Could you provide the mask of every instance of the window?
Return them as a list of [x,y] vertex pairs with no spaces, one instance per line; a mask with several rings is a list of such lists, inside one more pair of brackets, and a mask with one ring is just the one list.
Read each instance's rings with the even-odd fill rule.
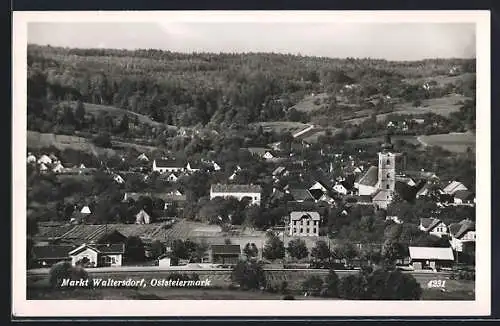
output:
[[314,221],[313,224],[316,225],[317,225],[318,221]]
[[386,164],[389,165],[390,165],[390,160],[388,158]]
[[314,228],[313,231],[313,233],[316,233],[316,230],[318,229]]
[[300,233],[303,233],[303,228],[300,228]]
[[390,187],[390,185],[388,183],[386,186],[386,189],[389,189]]
[[297,225],[297,222],[296,219],[293,223],[293,225]]
[[311,221],[307,221],[307,226],[309,226],[310,222]]
[[297,231],[297,229],[295,228],[293,228],[293,233],[296,233]]
[[310,231],[310,229],[308,227],[306,230],[306,233],[309,233]]
[[389,173],[385,176],[388,178],[390,178],[390,174]]

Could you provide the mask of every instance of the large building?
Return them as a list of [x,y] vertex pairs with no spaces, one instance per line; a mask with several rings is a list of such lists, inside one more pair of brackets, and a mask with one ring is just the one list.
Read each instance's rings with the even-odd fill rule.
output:
[[294,211],[290,213],[290,217],[289,232],[290,236],[319,236],[319,232],[320,216],[318,212],[310,211],[312,212],[306,212]]
[[249,200],[252,205],[260,205],[261,198],[261,194],[262,190],[260,185],[249,185],[227,184],[216,184],[211,186],[210,193],[210,199],[219,198],[235,198],[241,201],[244,199]]

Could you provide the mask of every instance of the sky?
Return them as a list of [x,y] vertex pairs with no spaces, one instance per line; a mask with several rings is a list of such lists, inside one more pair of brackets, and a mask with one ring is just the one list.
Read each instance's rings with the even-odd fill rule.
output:
[[342,58],[348,57],[363,58],[367,57],[391,60],[419,60],[429,58],[475,58],[475,25],[471,23],[416,23],[344,22],[340,23],[282,22],[123,22],[29,22],[28,27],[28,43],[44,45],[85,48],[114,48],[127,49],[150,48],[182,52],[271,52]]

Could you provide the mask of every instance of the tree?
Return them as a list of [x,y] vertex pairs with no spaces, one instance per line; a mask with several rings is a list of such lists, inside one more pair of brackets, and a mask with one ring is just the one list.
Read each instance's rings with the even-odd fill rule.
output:
[[135,262],[140,262],[145,260],[145,254],[144,245],[142,241],[139,237],[135,236],[131,236],[127,238],[125,245],[125,255],[127,260]]
[[347,264],[349,264],[351,260],[358,256],[360,254],[359,253],[356,247],[351,243],[345,243],[339,247],[338,248],[338,254],[344,259],[345,259]]
[[234,267],[231,276],[232,281],[238,283],[242,288],[247,289],[257,289],[266,286],[266,280],[263,269],[260,263],[252,261],[239,261]]
[[118,127],[118,132],[121,133],[127,133],[129,129],[129,118],[127,114],[124,114],[122,118]]
[[86,113],[84,105],[82,101],[80,100],[78,100],[76,104],[75,117],[75,119],[77,123],[79,128],[81,128],[85,123],[85,115]]
[[172,252],[171,253],[172,257],[174,257],[178,259],[188,259],[189,257],[189,251],[186,245],[183,240],[177,239],[173,241],[171,248]]
[[390,266],[394,264],[397,259],[401,259],[408,255],[408,248],[406,247],[401,243],[388,240],[384,243],[382,251],[382,255],[384,259],[385,264]]
[[319,276],[315,275],[310,275],[302,284],[302,288],[305,292],[309,293],[314,296],[316,296],[320,294],[323,285],[323,281]]
[[297,238],[290,241],[289,241],[287,249],[288,252],[291,257],[299,260],[307,257],[309,253],[306,244],[304,240],[300,239]]
[[364,275],[360,273],[356,273],[358,274],[353,274],[343,277],[340,282],[339,287],[339,294],[340,298],[352,300],[357,300],[366,299],[367,281]]
[[99,135],[95,137],[93,141],[95,145],[101,147],[108,148],[112,147],[112,144],[110,136],[108,133],[100,133]]
[[164,253],[165,249],[164,245],[158,240],[156,240],[151,243],[151,248],[152,258],[155,259],[156,259]]
[[311,251],[311,256],[315,259],[320,261],[323,262],[331,257],[331,252],[326,242],[322,240],[318,240],[315,244]]
[[258,250],[257,246],[253,243],[247,243],[244,248],[243,251],[243,252],[247,258],[248,259],[256,258],[258,255]]
[[367,298],[377,300],[419,300],[422,293],[421,286],[411,274],[404,274],[398,270],[390,270],[390,271],[379,269],[370,274],[367,279]]
[[340,281],[340,280],[335,270],[331,269],[325,278],[325,284],[326,286],[324,292],[323,290],[323,295],[327,297],[331,297],[335,298],[339,296],[338,289]]
[[[84,269],[80,267],[76,267],[72,266],[70,262],[65,261],[54,264],[49,271],[49,282],[52,288],[56,288],[61,286],[63,280],[67,279],[74,280],[85,280],[89,279],[89,275]],[[89,286],[91,285],[89,281]]]
[[283,259],[285,255],[285,248],[283,243],[284,242],[279,239],[279,237],[274,234],[270,233],[268,233],[268,237],[265,245],[263,251],[263,257],[270,260],[281,259]]

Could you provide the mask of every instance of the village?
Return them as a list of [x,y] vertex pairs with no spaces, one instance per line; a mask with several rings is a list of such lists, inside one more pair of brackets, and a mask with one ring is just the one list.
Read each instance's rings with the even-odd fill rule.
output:
[[[156,266],[160,269],[208,269],[234,266],[240,259],[254,259],[265,262],[269,268],[314,268],[357,269],[366,261],[363,251],[369,248],[383,253],[384,240],[372,243],[340,240],[335,236],[340,230],[325,227],[331,223],[330,209],[337,209],[338,216],[348,218],[358,208],[371,210],[382,222],[384,228],[414,223],[391,213],[391,204],[412,192],[415,199],[430,201],[438,209],[475,208],[475,194],[458,180],[441,180],[436,173],[429,171],[406,171],[405,155],[395,151],[389,132],[371,162],[341,153],[326,154],[323,148],[318,155],[330,157],[328,165],[315,169],[297,154],[311,145],[297,138],[284,150],[281,142],[273,143],[266,147],[241,148],[271,173],[253,179],[247,170],[237,165],[227,178],[209,185],[208,196],[200,200],[206,204],[195,215],[206,215],[204,219],[185,218],[187,206],[193,206],[183,188],[177,185],[182,178],[197,178],[201,175],[218,174],[224,167],[224,163],[206,159],[198,161],[184,162],[171,157],[152,157],[145,152],[138,155],[128,171],[118,171],[105,167],[87,167],[83,164],[69,167],[52,153],[28,153],[27,164],[41,175],[74,176],[91,176],[97,173],[104,173],[119,187],[124,185],[130,173],[146,180],[154,178],[171,185],[170,191],[160,192],[120,191],[121,204],[127,206],[131,215],[127,221],[99,223],[94,200],[87,200],[72,203],[73,208],[65,211],[64,221],[39,222],[34,239],[30,267],[35,269],[48,268],[61,260],[88,268],[132,266]],[[418,217],[414,239],[426,235],[425,241],[395,240],[404,246],[393,256],[400,269],[408,271],[430,271],[449,270],[458,264],[474,264],[475,216],[450,222],[435,213]],[[242,206],[246,215],[259,214],[270,220],[262,223],[260,228],[236,221],[236,211],[241,212]],[[267,216],[266,211],[280,212],[278,216]],[[264,177],[269,179],[265,185],[258,182]],[[330,264],[321,264],[326,258]]]

